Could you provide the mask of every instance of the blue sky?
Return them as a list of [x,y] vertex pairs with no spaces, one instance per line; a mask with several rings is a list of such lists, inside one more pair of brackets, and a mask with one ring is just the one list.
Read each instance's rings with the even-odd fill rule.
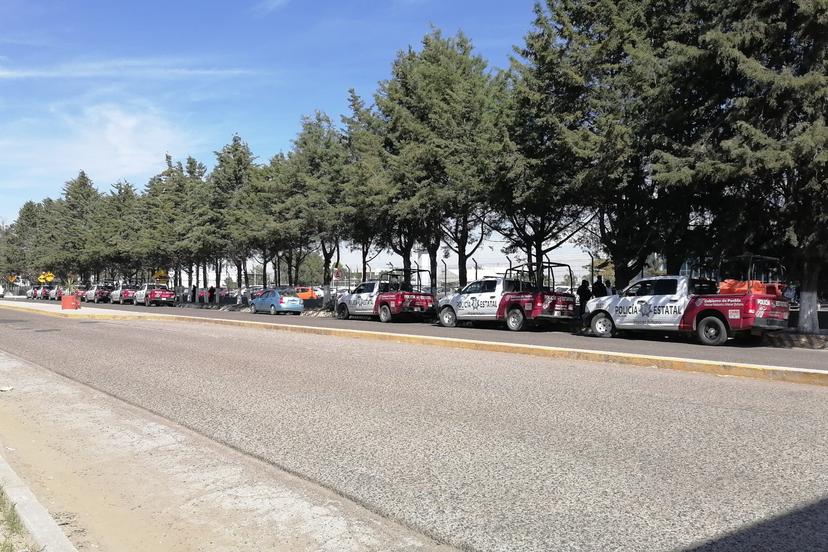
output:
[[[24,201],[59,196],[63,183],[83,168],[103,192],[120,179],[142,188],[150,176],[162,170],[165,152],[180,160],[190,154],[212,167],[214,154],[238,132],[262,162],[291,145],[303,115],[320,108],[336,118],[347,110],[347,90],[353,86],[362,96],[371,96],[380,80],[386,79],[397,51],[418,44],[433,24],[449,35],[461,30],[471,38],[479,51],[494,67],[507,67],[514,44],[520,44],[532,21],[534,0],[356,0],[352,1],[250,0],[195,0],[119,2],[96,0],[0,0],[0,222],[11,223]],[[499,243],[491,241],[474,256],[483,267],[505,263]],[[579,249],[567,245],[556,253],[555,259],[572,263],[576,270],[589,261]],[[397,262],[391,255],[382,255],[376,263]],[[346,252],[346,262],[357,262],[358,255]]]
[[373,93],[379,80],[387,78],[396,51],[418,43],[434,24],[449,34],[463,29],[493,66],[506,67],[513,45],[520,42],[532,19],[532,0],[456,0],[316,1],[282,0],[141,2],[0,0],[0,220],[11,222],[24,201],[58,196],[64,182],[84,168],[102,191],[123,178],[142,188],[149,176],[161,170],[166,151],[178,159],[191,154],[211,166],[214,152],[239,132],[262,162],[289,146],[298,129],[301,116],[320,108],[335,117],[345,112],[347,90],[352,87],[365,97]]

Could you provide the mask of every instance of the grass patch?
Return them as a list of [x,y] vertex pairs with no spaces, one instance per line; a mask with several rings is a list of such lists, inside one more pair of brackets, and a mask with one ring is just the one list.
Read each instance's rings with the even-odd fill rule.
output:
[[34,549],[27,546],[28,542],[23,525],[15,506],[8,497],[2,487],[0,487],[0,552],[28,552]]

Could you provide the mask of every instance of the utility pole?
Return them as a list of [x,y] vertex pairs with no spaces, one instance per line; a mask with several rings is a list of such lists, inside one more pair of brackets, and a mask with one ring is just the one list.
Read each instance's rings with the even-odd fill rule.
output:
[[477,259],[472,258],[475,268],[475,280],[479,279],[478,278],[478,264],[476,260]]
[[446,259],[441,259],[441,261],[444,266],[444,280],[443,293],[448,293],[446,287],[447,289],[447,264],[445,260]]

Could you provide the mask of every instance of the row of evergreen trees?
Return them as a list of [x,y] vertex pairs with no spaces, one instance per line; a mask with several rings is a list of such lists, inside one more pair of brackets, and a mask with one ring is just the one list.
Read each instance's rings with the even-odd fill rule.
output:
[[801,283],[802,329],[815,328],[817,291],[828,252],[828,130],[825,119],[828,108],[828,8],[824,2],[793,0],[549,0],[535,8],[534,20],[508,71],[490,68],[463,34],[447,38],[435,30],[425,37],[420,48],[401,51],[370,102],[350,92],[350,112],[338,125],[322,112],[306,118],[291,151],[260,165],[238,136],[217,154],[216,167],[209,175],[198,161],[172,162],[139,193],[127,183],[118,184],[101,196],[83,173],[67,184],[61,199],[26,203],[2,241],[7,269],[28,275],[48,268],[59,274],[113,270],[126,273],[149,267],[191,268],[235,263],[241,276],[244,259],[282,260],[293,275],[311,250],[323,256],[326,283],[343,243],[360,250],[365,261],[384,248],[395,252],[408,269],[414,248],[427,250],[434,275],[442,247],[458,254],[461,281],[466,281],[465,262],[487,234],[497,230],[529,262],[539,260],[570,238],[613,262],[618,286],[634,278],[653,251],[663,255],[668,273],[677,271],[684,259],[748,251],[780,255]]

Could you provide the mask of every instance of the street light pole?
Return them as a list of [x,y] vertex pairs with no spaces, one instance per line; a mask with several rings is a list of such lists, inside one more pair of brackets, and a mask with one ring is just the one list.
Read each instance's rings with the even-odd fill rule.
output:
[[443,292],[447,294],[447,264],[445,260],[446,259],[441,259],[441,261],[444,266],[444,281]]
[[475,280],[479,279],[478,278],[478,264],[476,260],[477,259],[472,258],[475,268]]

